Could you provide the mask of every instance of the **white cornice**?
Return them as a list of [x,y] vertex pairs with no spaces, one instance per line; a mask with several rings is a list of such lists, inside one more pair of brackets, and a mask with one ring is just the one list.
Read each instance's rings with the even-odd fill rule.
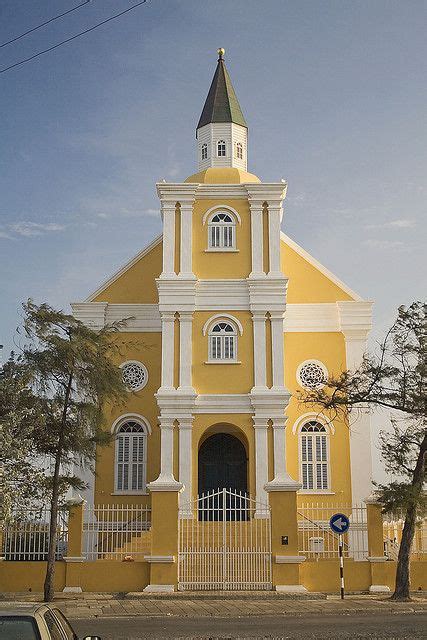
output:
[[[284,329],[285,333],[326,332],[342,332],[347,336],[364,338],[371,327],[371,312],[372,303],[347,301],[334,303],[319,303],[287,304],[284,316]],[[229,312],[247,310],[256,312],[258,308],[267,309],[270,302],[267,296],[256,297],[256,305],[250,303],[248,285],[245,280],[223,281],[205,281],[196,282],[195,295],[190,291],[192,283],[182,282],[182,288],[169,286],[175,293],[164,306],[163,312],[169,308],[173,311],[219,311]],[[161,318],[158,304],[112,304],[87,302],[71,304],[75,316],[89,326],[100,329],[104,324],[131,317],[122,331],[161,332]],[[163,291],[165,296],[168,289],[167,285]]]

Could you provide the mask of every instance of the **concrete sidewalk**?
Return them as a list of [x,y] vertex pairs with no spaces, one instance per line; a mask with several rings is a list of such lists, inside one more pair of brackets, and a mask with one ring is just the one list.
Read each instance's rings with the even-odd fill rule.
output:
[[[312,600],[309,595],[304,598],[294,599],[272,592],[239,594],[235,592],[230,594],[218,593],[181,593],[165,595],[141,594],[105,594],[95,593],[73,594],[56,594],[54,602],[70,619],[83,619],[103,617],[165,617],[169,616],[186,617],[231,617],[235,618],[250,616],[296,616],[319,615],[391,613],[421,613],[427,611],[427,600],[424,596],[414,595],[414,601],[407,603],[398,603],[391,601],[386,597],[357,595],[347,596],[343,602],[336,596],[320,596],[315,593]],[[4,606],[5,602],[42,601],[42,594],[3,593],[0,598],[0,603]]]

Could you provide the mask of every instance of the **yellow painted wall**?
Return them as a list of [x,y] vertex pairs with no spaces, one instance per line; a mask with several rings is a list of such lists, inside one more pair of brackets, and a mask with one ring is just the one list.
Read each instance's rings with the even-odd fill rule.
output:
[[[125,341],[121,349],[120,362],[130,359],[139,360],[144,363],[148,370],[149,376],[147,385],[140,391],[128,394],[124,405],[112,406],[107,406],[105,410],[105,429],[110,430],[115,420],[125,413],[135,413],[143,416],[148,420],[152,428],[152,434],[148,436],[147,451],[147,482],[154,480],[158,475],[160,468],[160,432],[158,426],[158,407],[154,396],[160,384],[161,348],[161,333],[138,333],[130,332],[119,334],[116,339]],[[109,446],[98,449],[98,457],[96,465],[95,492],[95,503],[108,504],[129,504],[145,502],[140,496],[130,495],[112,495],[114,491],[114,458],[115,446],[113,441]]]
[[[305,360],[312,359],[319,360],[324,363],[330,373],[337,373],[340,369],[345,368],[345,347],[344,338],[341,333],[310,333],[287,333],[284,338],[285,358],[285,384],[293,396],[298,392],[303,391],[296,381],[296,371],[299,364]],[[349,429],[346,423],[338,419],[334,419],[335,434],[329,436],[330,456],[331,490],[333,495],[323,494],[315,494],[299,492],[299,505],[303,502],[321,501],[328,504],[336,503],[347,504],[351,502],[350,456],[349,443]],[[287,468],[291,476],[298,480],[300,471],[298,445],[298,434],[293,434],[293,426],[297,418],[307,413],[315,413],[316,409],[310,406],[301,404],[297,398],[292,397],[286,413],[289,417],[286,433],[287,443]]]
[[288,285],[287,300],[288,303],[318,303],[335,302],[339,300],[353,300],[350,296],[306,260],[282,240],[281,245],[281,267],[283,272],[289,279]]
[[212,394],[229,393],[248,393],[253,385],[253,335],[251,315],[249,311],[234,311],[224,311],[239,320],[243,328],[243,336],[238,335],[238,360],[242,364],[206,364],[208,357],[208,337],[203,335],[203,326],[209,318],[220,313],[216,311],[206,312],[195,312],[193,322],[193,385],[197,393],[202,394],[208,393]]
[[[248,277],[251,270],[251,238],[249,205],[247,200],[218,200],[199,200],[195,202],[193,209],[193,272],[199,279],[238,279]],[[241,224],[236,223],[236,240],[237,252],[207,252],[208,242],[208,224],[203,225],[203,216],[213,206],[229,206],[237,211],[241,219]]]
[[[79,563],[77,577],[79,583],[72,586],[80,586],[84,592],[117,592],[140,591],[150,582],[149,578],[150,566],[145,562],[98,561]],[[0,563],[0,593],[25,592],[42,593],[46,567],[45,562],[17,562],[5,561]],[[307,561],[299,566],[300,575],[299,582],[311,592],[339,593],[339,569],[338,558],[329,560]],[[347,592],[368,590],[371,583],[370,562],[355,562],[351,560],[345,560],[345,586]],[[412,561],[410,569],[412,591],[427,591],[427,561]],[[382,582],[393,591],[396,571],[396,562],[390,561],[382,564]],[[65,585],[66,565],[64,561],[56,562],[55,591],[62,591]]]
[[123,303],[134,303],[153,304],[158,302],[158,294],[155,279],[158,278],[162,270],[162,242],[160,242],[142,257],[131,267],[112,283],[105,288],[92,300],[94,302]]

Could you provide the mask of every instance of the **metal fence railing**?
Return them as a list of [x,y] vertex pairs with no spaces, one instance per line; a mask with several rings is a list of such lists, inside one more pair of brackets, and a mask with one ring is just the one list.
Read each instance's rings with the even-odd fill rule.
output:
[[350,529],[343,537],[343,549],[345,557],[350,557],[356,560],[364,560],[368,557],[367,510],[365,505],[350,506],[339,504],[334,505],[323,503],[307,503],[298,508],[298,531],[299,553],[310,559],[320,559],[337,558],[339,554],[339,543],[338,536],[330,529],[329,520],[334,513],[342,513],[350,518]]
[[[404,513],[396,513],[394,514],[383,514],[383,528],[384,554],[391,560],[397,560],[401,541],[404,524]],[[427,560],[427,519],[419,518],[416,524],[415,534],[411,550],[411,559],[420,560]]]
[[120,560],[125,558],[142,560],[144,555],[150,555],[151,545],[151,511],[149,507],[138,505],[99,505],[97,506],[87,506],[84,511],[83,540],[83,556],[88,560]]
[[[3,529],[3,544],[2,555],[6,561],[46,561],[48,552],[50,517],[50,509],[44,508],[29,510],[12,519]],[[60,560],[67,554],[68,536],[68,511],[59,511],[57,525],[57,541],[55,557]]]

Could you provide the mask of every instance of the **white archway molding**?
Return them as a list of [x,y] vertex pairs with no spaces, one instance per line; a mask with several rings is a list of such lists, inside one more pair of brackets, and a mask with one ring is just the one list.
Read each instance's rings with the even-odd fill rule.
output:
[[205,225],[209,218],[211,214],[212,214],[216,211],[227,211],[233,214],[237,222],[241,225],[241,219],[239,213],[233,208],[227,205],[216,205],[212,207],[207,211],[206,211],[203,217],[203,225]]
[[111,433],[116,433],[122,424],[128,421],[132,420],[141,424],[145,428],[147,435],[151,435],[152,429],[149,421],[145,417],[135,413],[128,413],[122,415],[115,420],[111,428]]
[[292,433],[295,435],[300,432],[301,429],[304,424],[310,421],[314,421],[318,422],[327,429],[327,432],[331,435],[335,435],[335,428],[331,420],[326,417],[325,415],[320,412],[310,412],[298,417],[294,423],[292,429]]
[[244,334],[243,333],[243,329],[242,325],[238,319],[233,316],[229,314],[217,314],[210,317],[205,323],[203,327],[203,335],[205,336],[208,330],[213,323],[220,320],[228,320],[236,326],[240,335]]

